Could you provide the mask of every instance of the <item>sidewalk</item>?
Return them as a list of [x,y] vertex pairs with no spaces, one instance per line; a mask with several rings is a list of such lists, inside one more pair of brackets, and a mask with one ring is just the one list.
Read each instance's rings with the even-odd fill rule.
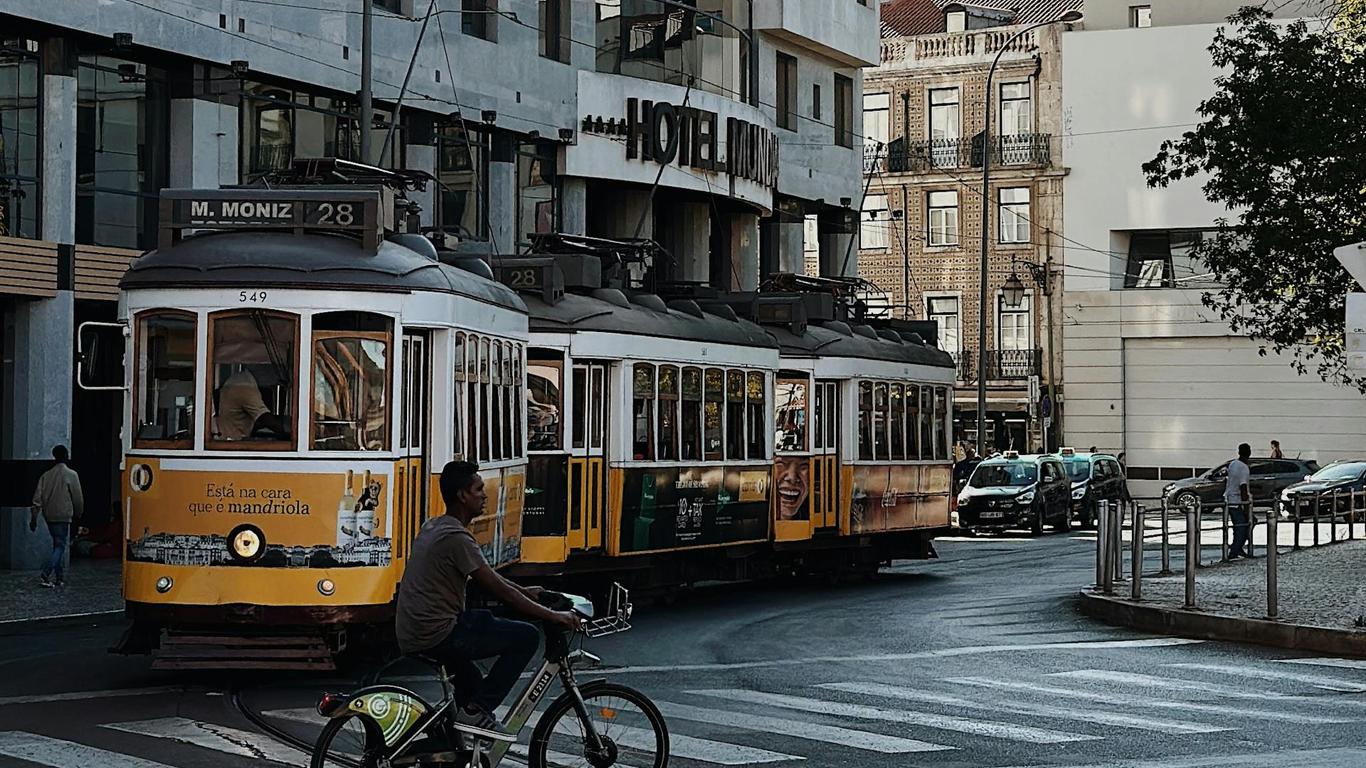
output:
[[34,621],[77,617],[94,614],[121,614],[123,607],[121,592],[121,561],[117,559],[98,559],[72,558],[66,576],[66,586],[59,589],[39,586],[39,571],[0,571],[0,629]]

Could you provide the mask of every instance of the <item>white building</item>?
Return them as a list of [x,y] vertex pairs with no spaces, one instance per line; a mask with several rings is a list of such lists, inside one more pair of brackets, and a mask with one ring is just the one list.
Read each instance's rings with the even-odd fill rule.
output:
[[[1063,155],[1070,172],[1065,181],[1064,207],[1066,263],[1062,325],[1067,394],[1065,428],[1067,444],[1125,454],[1134,495],[1157,496],[1162,485],[1232,458],[1240,441],[1252,444],[1254,456],[1267,456],[1270,440],[1279,439],[1286,457],[1315,457],[1320,462],[1361,455],[1366,426],[1366,402],[1358,393],[1327,385],[1312,375],[1298,376],[1286,356],[1259,355],[1259,344],[1236,334],[1201,305],[1201,293],[1211,284],[1202,267],[1184,255],[1191,241],[1230,213],[1204,199],[1199,178],[1179,182],[1166,189],[1149,189],[1141,170],[1164,139],[1176,137],[1198,121],[1197,106],[1213,92],[1214,72],[1207,49],[1223,18],[1244,3],[1233,0],[1159,0],[1137,7],[1124,0],[1086,0],[1085,29],[1063,34]],[[1279,12],[1288,16],[1297,10],[1290,3]]]

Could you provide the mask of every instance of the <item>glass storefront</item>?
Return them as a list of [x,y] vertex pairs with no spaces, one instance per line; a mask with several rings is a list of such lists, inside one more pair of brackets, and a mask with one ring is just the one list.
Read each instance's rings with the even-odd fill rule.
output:
[[684,86],[691,81],[694,87],[740,101],[749,101],[750,48],[746,36],[750,26],[748,0],[596,0],[595,18],[598,72],[626,75]]
[[39,201],[38,161],[40,124],[40,70],[36,42],[20,39],[0,39],[0,236],[37,238]]
[[[357,104],[352,99],[307,92],[283,86],[246,81],[242,86],[241,112],[242,178],[246,181],[263,174],[286,169],[295,158],[335,158],[360,161],[360,129]],[[388,125],[388,115],[376,109],[371,138],[375,157],[384,146]],[[401,152],[402,129],[395,131],[394,143],[379,165],[390,165],[388,158]]]
[[558,182],[556,171],[555,144],[524,143],[519,146],[517,158],[518,183],[517,188],[518,215],[517,226],[517,244],[528,242],[531,234],[552,232],[556,230],[556,193]]
[[488,138],[485,133],[468,129],[463,122],[455,121],[436,126],[437,156],[437,176],[440,183],[437,228],[467,238],[481,239],[487,236],[485,211],[487,182]]

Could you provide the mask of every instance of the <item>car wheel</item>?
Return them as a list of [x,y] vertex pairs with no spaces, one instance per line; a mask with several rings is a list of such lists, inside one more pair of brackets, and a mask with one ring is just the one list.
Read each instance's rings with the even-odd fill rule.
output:
[[1199,497],[1193,491],[1183,491],[1175,496],[1173,502],[1176,507],[1184,512],[1191,509],[1199,509]]
[[1030,528],[1031,534],[1037,536],[1042,534],[1044,525],[1043,516],[1043,507],[1036,504],[1033,509],[1031,519],[1031,523]]

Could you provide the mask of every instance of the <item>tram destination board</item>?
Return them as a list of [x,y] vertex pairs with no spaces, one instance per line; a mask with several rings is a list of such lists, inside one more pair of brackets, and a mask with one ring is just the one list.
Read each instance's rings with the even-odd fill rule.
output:
[[161,228],[159,247],[164,248],[174,244],[185,230],[210,229],[285,229],[297,232],[352,232],[360,235],[365,249],[372,253],[378,246],[385,195],[381,189],[347,190],[286,190],[164,190],[161,199]]

